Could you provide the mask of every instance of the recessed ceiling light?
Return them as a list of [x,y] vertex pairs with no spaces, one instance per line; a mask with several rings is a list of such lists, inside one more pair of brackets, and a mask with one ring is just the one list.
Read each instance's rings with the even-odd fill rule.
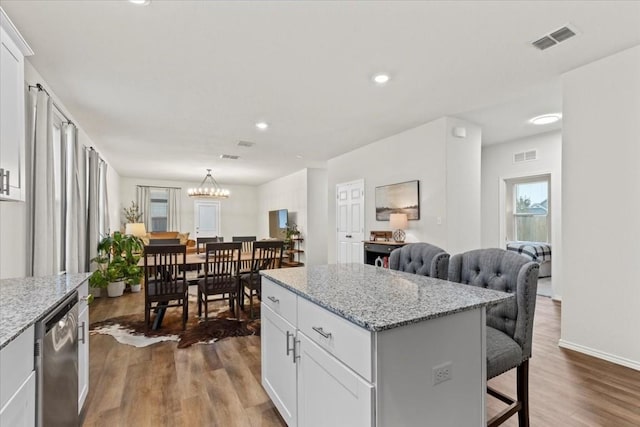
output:
[[269,126],[269,124],[268,123],[261,121],[263,122],[258,122],[254,125],[260,130],[266,130]]
[[298,154],[297,156],[296,154],[296,158],[301,159],[303,158],[303,156]]
[[131,3],[137,5],[148,5],[150,2],[150,0],[127,0]]
[[530,118],[530,123],[537,125],[542,125],[554,123],[558,121],[562,118],[562,115],[558,113],[554,114],[547,114],[535,117],[531,119]]
[[390,78],[388,74],[384,74],[382,73],[380,74],[376,74],[372,79],[375,83],[379,85],[383,85],[387,83],[388,82]]

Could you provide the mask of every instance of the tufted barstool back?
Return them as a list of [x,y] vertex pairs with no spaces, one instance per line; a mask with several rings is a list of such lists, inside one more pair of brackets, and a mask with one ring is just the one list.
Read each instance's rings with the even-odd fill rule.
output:
[[528,260],[519,254],[501,249],[479,249],[452,256],[449,262],[448,280],[456,282],[515,294],[515,298],[487,308],[486,315],[486,334],[487,380],[517,367],[517,398],[513,399],[489,387],[487,389],[488,393],[508,404],[508,408],[489,420],[487,425],[493,427],[503,423],[512,415],[517,413],[520,427],[529,427],[528,396],[528,360],[531,356],[533,328],[539,265]]
[[396,249],[391,253],[389,261],[389,268],[395,270],[442,279],[446,281],[448,272],[449,254],[439,247],[426,243],[412,243]]

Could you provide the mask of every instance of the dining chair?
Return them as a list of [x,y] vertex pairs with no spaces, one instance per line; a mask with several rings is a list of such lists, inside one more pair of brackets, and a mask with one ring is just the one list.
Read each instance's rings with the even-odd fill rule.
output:
[[235,306],[239,299],[239,270],[241,250],[241,242],[228,242],[226,243],[207,243],[205,247],[205,252],[204,277],[198,281],[198,315],[202,316],[202,306],[204,303],[205,309],[205,320],[208,320],[208,303],[221,300],[220,298],[214,299],[208,297],[212,296],[229,294],[229,306],[232,312],[237,315],[239,314]]
[[[253,318],[253,296],[255,295],[261,300],[261,281],[260,270],[275,269],[280,267],[282,263],[284,241],[255,241],[253,245],[251,263],[251,267],[249,271],[240,275],[241,293],[242,291],[241,305],[244,309],[244,297],[249,296],[250,305],[250,317]],[[248,295],[245,290],[246,287],[249,291]]]
[[[247,253],[251,253],[252,251],[253,244],[256,240],[256,236],[233,236],[232,239],[233,242],[242,242],[242,252],[246,254]],[[251,268],[251,259],[242,259],[240,269],[241,274],[244,273],[249,272]]]
[[156,239],[149,239],[149,242],[147,246],[156,246],[161,245],[159,246],[166,245],[179,245],[180,243],[180,239],[173,239],[169,238],[167,239],[160,238]]
[[224,237],[215,236],[213,237],[200,237],[196,238],[196,253],[200,253],[204,249],[206,244],[209,243],[219,243],[224,241]]
[[532,354],[532,338],[539,265],[514,252],[494,248],[474,250],[450,257],[448,280],[469,285],[515,294],[515,298],[487,308],[486,313],[486,364],[487,380],[517,367],[516,383],[517,397],[514,399],[488,386],[486,392],[509,406],[486,423],[490,427],[498,426],[517,412],[520,427],[529,427],[528,384],[529,360]]
[[145,309],[145,326],[148,331],[150,323],[151,311],[155,310],[159,325],[167,307],[182,307],[182,325],[185,330],[188,317],[188,287],[186,281],[186,245],[149,245],[144,247]]
[[450,255],[442,249],[434,245],[420,242],[408,244],[391,252],[389,260],[389,269],[407,272],[446,280],[448,272],[448,266]]

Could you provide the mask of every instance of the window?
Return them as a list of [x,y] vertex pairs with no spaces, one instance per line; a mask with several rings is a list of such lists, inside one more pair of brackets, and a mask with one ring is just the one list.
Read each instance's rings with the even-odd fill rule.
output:
[[511,223],[507,225],[507,236],[508,240],[524,241],[549,242],[550,232],[549,178],[547,175],[543,177],[538,177],[518,179],[508,181],[508,185],[510,192],[511,205],[508,209],[507,221]]
[[151,231],[167,231],[168,217],[168,191],[165,189],[156,189],[152,188],[150,191],[150,211]]

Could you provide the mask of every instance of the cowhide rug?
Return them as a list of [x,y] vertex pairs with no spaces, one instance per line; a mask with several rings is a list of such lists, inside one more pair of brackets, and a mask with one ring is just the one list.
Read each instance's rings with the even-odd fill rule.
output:
[[[260,310],[258,301],[257,308],[254,299],[254,320],[248,318],[248,301],[246,308],[246,313],[241,311],[239,320],[233,316],[228,307],[228,302],[209,303],[209,320],[204,322],[204,306],[202,319],[197,318],[197,303],[190,297],[188,318],[186,329],[182,331],[182,310],[177,308],[169,308],[166,312],[161,327],[157,330],[146,331],[143,310],[139,313],[111,318],[90,325],[90,335],[104,334],[113,336],[120,343],[140,347],[145,347],[162,341],[178,341],[178,348],[185,348],[197,343],[208,344],[224,338],[254,335],[260,335]],[[152,322],[154,316],[152,311]]]

